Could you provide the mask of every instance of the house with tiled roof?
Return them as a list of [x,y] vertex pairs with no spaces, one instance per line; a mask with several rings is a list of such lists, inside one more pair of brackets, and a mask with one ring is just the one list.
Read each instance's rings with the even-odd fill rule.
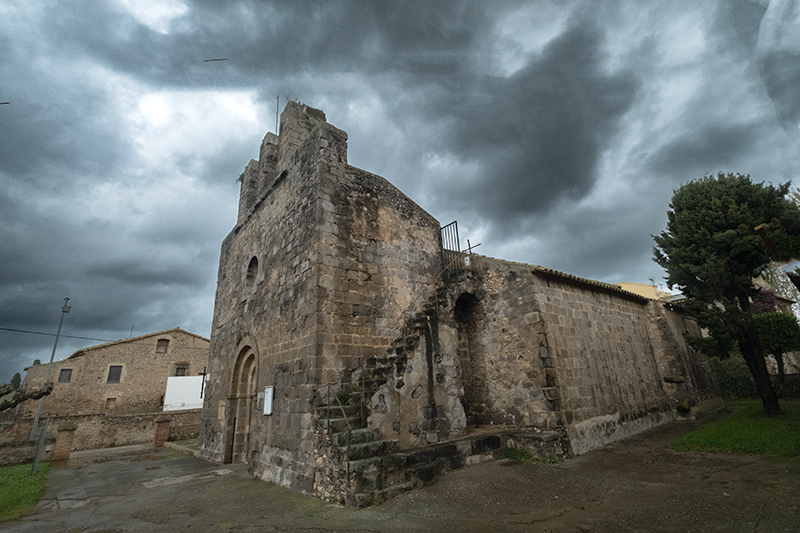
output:
[[[58,432],[68,429],[74,432],[71,450],[78,450],[153,442],[156,422],[167,418],[171,420],[170,431],[171,437],[180,437],[198,433],[200,408],[195,408],[171,413],[165,418],[164,405],[168,377],[204,376],[209,354],[209,340],[179,328],[166,330],[80,349],[65,359],[48,364],[35,365],[27,368],[23,387],[36,388],[51,380],[54,385],[53,391],[42,400],[41,421],[50,418],[48,437],[55,438]],[[29,431],[38,405],[37,401],[29,401],[17,407],[17,429],[22,433]]]

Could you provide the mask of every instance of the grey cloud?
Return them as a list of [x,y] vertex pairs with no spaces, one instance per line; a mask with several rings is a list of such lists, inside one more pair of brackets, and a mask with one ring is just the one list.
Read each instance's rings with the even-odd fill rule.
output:
[[[349,1],[334,4],[309,1],[283,2],[229,2],[221,3],[189,2],[189,10],[175,25],[169,36],[155,32],[107,5],[78,10],[73,6],[59,6],[57,15],[49,18],[51,31],[72,51],[93,57],[118,70],[133,74],[156,85],[187,86],[212,86],[234,80],[238,82],[245,80],[257,84],[266,76],[309,69],[319,72],[334,71],[384,72],[394,70],[438,75],[460,69],[470,58],[469,52],[485,33],[481,28],[489,16],[485,7],[476,2],[445,6],[423,1],[397,3]],[[223,56],[229,60],[221,64],[203,63],[204,59]]]
[[716,4],[715,19],[710,29],[712,39],[717,39],[719,43],[719,52],[725,53],[735,49],[736,53],[751,57],[759,37],[759,27],[766,8],[758,2],[751,0],[731,0]]
[[759,69],[765,86],[775,106],[776,112],[786,131],[796,141],[800,136],[800,37],[800,4],[795,0],[771,0],[760,25],[758,40],[758,49]]
[[546,212],[561,197],[580,198],[592,187],[597,176],[595,167],[600,153],[613,136],[618,121],[631,106],[639,84],[630,72],[604,73],[602,66],[602,31],[591,23],[584,22],[573,26],[547,46],[541,56],[532,58],[527,65],[507,79],[488,79],[481,82],[482,91],[469,94],[447,94],[451,107],[441,106],[450,114],[439,117],[451,121],[448,139],[443,142],[443,147],[462,160],[477,162],[484,178],[476,184],[462,184],[452,180],[439,190],[440,195],[455,196],[459,207],[476,206],[479,215],[506,230],[528,217]]
[[[351,163],[384,175],[441,220],[482,228],[487,237],[480,252],[531,262],[606,281],[653,277],[649,235],[660,231],[672,186],[728,164],[738,171],[769,170],[782,131],[762,88],[754,55],[754,30],[765,7],[756,2],[672,3],[656,6],[626,1],[537,2],[523,13],[540,27],[549,26],[548,13],[566,14],[567,27],[544,47],[521,57],[527,35],[510,35],[497,25],[530,2],[230,1],[193,0],[165,35],[143,26],[115,3],[49,2],[45,13],[0,24],[0,42],[6,52],[0,71],[3,82],[0,115],[0,326],[55,332],[64,295],[75,305],[65,321],[65,333],[108,339],[155,330],[181,325],[201,335],[209,332],[220,241],[236,220],[236,179],[273,123],[275,95],[290,96],[324,109],[332,123],[350,133]],[[188,149],[166,154],[163,174],[137,158],[134,134],[117,102],[144,85],[149,90],[255,91],[267,112],[262,132],[210,141],[207,153]],[[171,182],[172,167],[193,178],[197,190],[159,212],[109,213],[105,222],[69,208],[73,205],[103,206],[104,198],[87,195],[100,182],[146,196],[159,181]],[[780,46],[771,46],[761,27],[760,56],[772,97],[791,123],[798,83],[778,61]],[[37,357],[48,358],[53,338],[0,332],[0,381]],[[698,56],[684,55],[679,42],[660,28],[686,12],[699,24],[705,49]],[[678,105],[663,89],[666,83],[683,77],[698,88]],[[522,68],[504,78],[495,60],[515,53]],[[57,358],[94,342],[62,339]],[[619,160],[617,179],[606,179],[601,161]],[[623,188],[606,191],[602,206],[586,206],[599,187]],[[107,87],[99,73],[122,79],[131,86]],[[457,163],[438,174],[428,162],[438,159]],[[665,109],[671,112],[653,132],[646,126]],[[227,57],[227,62],[203,63],[211,57]],[[664,55],[677,63],[663,68]]]
[[759,138],[759,128],[752,124],[713,124],[704,126],[696,131],[683,132],[680,137],[664,144],[651,158],[651,167],[655,173],[682,177],[683,181],[720,171],[734,171],[742,154],[746,154]]

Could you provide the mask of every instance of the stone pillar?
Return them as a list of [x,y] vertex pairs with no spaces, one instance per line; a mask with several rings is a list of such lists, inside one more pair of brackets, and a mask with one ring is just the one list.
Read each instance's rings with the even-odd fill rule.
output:
[[169,436],[170,422],[169,417],[164,419],[159,419],[156,421],[155,436],[155,446],[161,446],[168,441]]
[[52,460],[65,460],[69,459],[75,434],[76,428],[59,428],[57,434],[51,457]]

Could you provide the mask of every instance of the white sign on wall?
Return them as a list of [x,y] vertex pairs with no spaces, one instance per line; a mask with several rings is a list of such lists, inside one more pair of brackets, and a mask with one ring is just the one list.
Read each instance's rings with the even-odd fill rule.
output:
[[201,409],[203,406],[203,400],[201,394],[203,383],[204,376],[186,376],[168,377],[166,390],[165,394],[163,411],[171,411],[195,409]]
[[264,415],[271,415],[273,410],[274,386],[266,386],[264,392],[263,411]]

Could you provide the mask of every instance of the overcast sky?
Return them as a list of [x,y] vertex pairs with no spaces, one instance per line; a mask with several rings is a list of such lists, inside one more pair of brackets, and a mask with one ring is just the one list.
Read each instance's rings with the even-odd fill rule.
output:
[[287,97],[322,109],[331,123],[349,133],[349,163],[386,177],[444,224],[457,218],[461,235],[486,255],[541,265],[604,282],[663,283],[664,272],[652,261],[652,235],[663,230],[672,191],[687,181],[716,171],[749,173],[754,181],[792,181],[800,167],[800,7],[797,0],[630,1],[286,1],[282,2],[183,0],[0,1],[0,103],[0,149],[0,382],[37,359],[49,360],[54,337],[6,330],[12,329],[55,334],[64,297],[70,298],[56,360],[96,341],[65,336],[112,340],[177,327],[208,337],[210,331],[220,243],[236,222],[239,176],[275,123],[276,95],[282,109]]

